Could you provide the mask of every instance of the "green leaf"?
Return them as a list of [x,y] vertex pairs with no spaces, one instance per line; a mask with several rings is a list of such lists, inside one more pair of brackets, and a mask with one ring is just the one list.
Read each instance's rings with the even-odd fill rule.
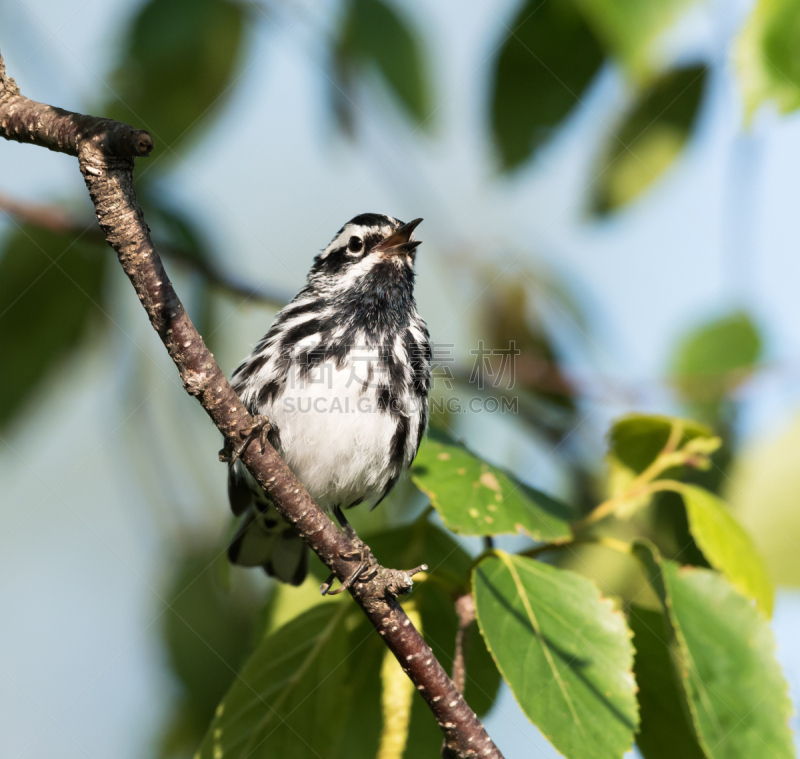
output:
[[155,139],[154,157],[173,158],[173,152],[210,121],[230,93],[237,64],[242,54],[243,32],[243,5],[225,0],[149,0],[133,19],[121,48],[121,57],[113,76],[115,99],[103,111],[111,117],[150,131]]
[[603,41],[613,54],[636,79],[643,80],[649,76],[658,62],[652,52],[653,43],[677,18],[682,11],[696,0],[578,0],[579,4]]
[[454,441],[439,431],[431,430],[420,449],[411,472],[414,483],[427,495],[449,529],[462,535],[492,535],[512,533],[525,534],[536,540],[555,541],[568,538],[571,534],[567,520],[572,517],[571,508],[513,479],[503,471],[478,459],[462,444]]
[[593,209],[595,213],[606,213],[628,204],[650,187],[673,163],[682,151],[696,123],[707,78],[707,70],[704,65],[669,71],[639,93],[632,107],[610,136],[595,172],[598,179],[594,186]]
[[768,101],[774,102],[781,113],[788,113],[800,107],[800,63],[796,54],[797,40],[800,33],[800,6],[793,0],[759,0],[754,6],[751,16],[745,22],[735,48],[736,67],[742,90],[746,116],[751,117],[760,105]]
[[258,602],[253,593],[238,587],[224,592],[219,586],[215,562],[219,554],[219,545],[199,546],[182,556],[164,592],[164,597],[168,605],[160,622],[170,665],[180,684],[180,696],[168,728],[161,741],[162,756],[183,756],[194,750],[204,733],[218,703],[230,685],[240,665],[251,649]]
[[635,650],[634,671],[638,688],[638,699],[641,721],[636,738],[636,744],[645,759],[706,759],[706,755],[699,744],[676,672],[673,666],[668,645],[667,621],[661,613],[633,605],[629,613],[629,624],[634,634],[633,643]]
[[747,597],[755,600],[757,605],[769,618],[772,614],[774,599],[774,591],[765,566],[749,535],[734,518],[723,501],[718,497],[703,488],[688,484],[680,487],[680,492],[683,497],[687,512],[691,534],[710,564],[725,574],[736,588]]
[[728,395],[752,373],[762,355],[762,343],[759,329],[746,312],[736,312],[706,324],[692,331],[681,340],[674,353],[670,371],[676,388],[687,401],[702,403],[714,403]]
[[774,641],[766,618],[716,571],[693,567],[681,567],[673,562],[661,560],[653,547],[640,541],[634,548],[667,612],[670,631],[667,639],[700,742],[710,759],[725,759],[764,756],[786,759],[794,757],[789,720],[792,709],[787,693],[787,686],[774,655]]
[[[624,415],[613,423],[608,435],[609,450],[607,456],[609,466],[608,497],[618,502],[615,511],[622,516],[629,515],[650,502],[652,496],[646,493],[639,495],[630,495],[629,491],[636,477],[653,464],[665,447],[673,430],[679,428],[681,432],[676,448],[680,448],[690,442],[701,449],[697,453],[709,450],[720,443],[709,428],[694,421],[659,415],[634,414]],[[663,471],[659,477],[675,479],[681,476],[683,467],[672,467]]]
[[[381,683],[382,729],[377,759],[402,759],[408,742],[415,688],[392,653],[387,648],[384,653],[381,669]],[[419,632],[423,632],[422,620],[414,598],[403,606],[411,622]]]
[[0,395],[0,429],[8,424],[37,391],[44,381],[82,341],[93,319],[101,315],[100,304],[105,274],[113,253],[72,234],[52,232],[39,227],[24,225],[13,230],[3,242],[0,260],[0,353],[2,357],[4,376],[3,391]]
[[[337,83],[346,93],[355,74],[366,69],[375,68],[391,93],[418,125],[426,122],[431,114],[428,76],[421,48],[412,29],[393,7],[379,0],[348,0],[344,13],[342,26],[334,51]],[[349,111],[352,106],[349,95],[334,93],[339,99],[338,106]],[[350,113],[345,119],[345,123],[353,117]]]
[[522,4],[518,15],[500,30],[504,40],[495,65],[491,98],[491,126],[492,134],[504,172],[519,167],[545,141],[575,107],[602,64],[604,55],[597,39],[571,0],[529,0]]
[[669,416],[632,413],[621,417],[612,424],[608,436],[609,451],[608,458],[636,475],[642,473],[658,456],[665,447],[674,425],[680,425],[682,432],[678,447],[697,438],[714,438],[712,430],[705,425],[692,421]]
[[483,560],[475,570],[473,578],[477,615],[481,630],[502,674],[524,712],[558,750],[570,759],[619,759],[631,745],[638,720],[632,665],[633,655],[629,632],[622,614],[614,610],[610,601],[602,599],[593,583],[576,574],[523,557],[502,554]]
[[[201,759],[245,759],[316,759],[320,756],[352,756],[349,745],[343,755],[348,725],[355,716],[352,711],[365,676],[377,671],[378,659],[372,660],[382,644],[359,610],[349,599],[344,602],[324,604],[313,607],[264,639],[242,669],[227,694],[220,703],[199,751]],[[376,740],[377,734],[364,725],[365,732]],[[361,655],[366,655],[372,666],[366,667]],[[370,715],[357,715],[360,724]],[[365,736],[357,736],[353,739],[360,744]]]

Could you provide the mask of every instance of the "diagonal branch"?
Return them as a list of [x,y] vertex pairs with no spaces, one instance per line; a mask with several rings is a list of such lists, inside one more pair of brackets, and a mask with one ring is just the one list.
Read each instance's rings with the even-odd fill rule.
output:
[[[195,396],[229,443],[237,444],[254,423],[192,323],[173,288],[152,241],[135,193],[133,180],[134,158],[148,156],[154,144],[150,134],[115,121],[72,113],[24,98],[6,72],[0,55],[0,137],[37,145],[79,157],[79,165],[105,237],[116,253],[154,327],[179,370],[186,391]],[[350,587],[351,593],[428,704],[444,734],[443,755],[450,759],[503,759],[501,754],[394,596],[411,579],[397,571],[380,568],[373,580]],[[341,581],[351,573],[352,565],[341,557],[358,551],[316,504],[274,449],[268,445],[262,455],[259,445],[250,445],[240,458],[264,488],[282,516],[289,521],[300,536]]]

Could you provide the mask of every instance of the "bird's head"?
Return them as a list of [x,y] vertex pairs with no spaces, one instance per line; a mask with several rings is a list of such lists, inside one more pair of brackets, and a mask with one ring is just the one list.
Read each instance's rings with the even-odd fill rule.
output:
[[327,247],[315,259],[308,278],[311,283],[329,290],[343,290],[375,286],[391,281],[413,281],[413,271],[416,249],[421,243],[414,239],[414,230],[423,219],[418,219],[405,223],[386,215],[367,213],[354,217],[342,227]]

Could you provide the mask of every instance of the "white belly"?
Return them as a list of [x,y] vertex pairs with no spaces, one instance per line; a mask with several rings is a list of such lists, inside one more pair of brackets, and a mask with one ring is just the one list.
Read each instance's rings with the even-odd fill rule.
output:
[[280,431],[279,453],[321,507],[329,509],[335,506],[346,507],[359,500],[375,502],[383,493],[389,480],[389,452],[398,421],[389,411],[378,409],[376,385],[381,377],[373,363],[373,380],[365,390],[362,383],[367,376],[367,360],[353,362],[351,356],[346,366],[338,369],[332,360],[314,367],[307,379],[300,379],[294,369],[290,374],[285,390],[261,410]]

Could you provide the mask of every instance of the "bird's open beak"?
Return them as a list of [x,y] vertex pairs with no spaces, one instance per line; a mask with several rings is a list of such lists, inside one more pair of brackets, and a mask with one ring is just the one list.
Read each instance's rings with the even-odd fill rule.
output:
[[377,245],[375,246],[374,250],[379,251],[389,256],[412,253],[422,242],[410,239],[415,229],[424,219],[418,218],[403,225]]

